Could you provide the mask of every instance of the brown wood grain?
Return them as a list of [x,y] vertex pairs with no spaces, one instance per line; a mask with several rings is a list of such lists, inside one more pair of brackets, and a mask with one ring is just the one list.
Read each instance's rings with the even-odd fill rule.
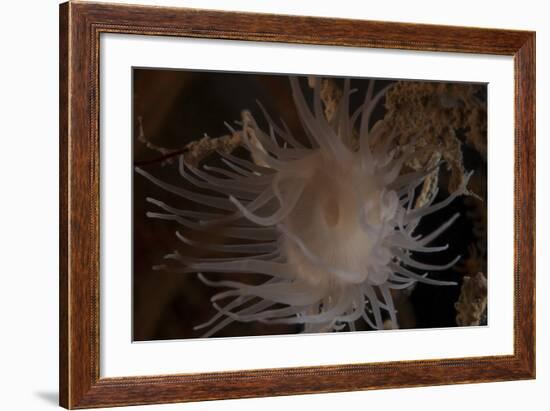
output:
[[[71,2],[60,5],[60,350],[60,405],[69,408],[81,408],[298,394],[526,379],[535,378],[535,36],[533,32],[320,18],[220,12],[187,9]],[[110,32],[137,34],[284,42],[341,46],[374,47],[441,52],[485,53],[513,56],[515,61],[515,274],[514,355],[506,356],[293,368],[146,377],[100,378],[99,369],[99,113],[98,109],[100,33]]]
[[68,110],[69,106],[68,91],[68,4],[60,5],[59,28],[60,32],[59,43],[59,100],[60,104],[59,111],[59,144],[60,148],[59,159],[59,219],[60,223],[59,238],[59,294],[60,302],[59,325],[59,400],[60,404],[69,404],[68,391],[69,382],[68,343],[69,336],[68,321],[68,307],[69,303],[68,284],[68,259],[69,255],[68,244],[68,163],[69,159],[67,149],[69,127],[68,122]]

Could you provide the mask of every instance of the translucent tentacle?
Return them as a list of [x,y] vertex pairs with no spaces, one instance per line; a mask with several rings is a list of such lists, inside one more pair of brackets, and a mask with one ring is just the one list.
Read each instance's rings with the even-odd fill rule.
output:
[[146,172],[142,168],[135,167],[136,172],[145,177],[159,187],[167,191],[200,204],[206,205],[223,210],[234,210],[234,206],[225,198],[199,194],[183,188],[166,183]]

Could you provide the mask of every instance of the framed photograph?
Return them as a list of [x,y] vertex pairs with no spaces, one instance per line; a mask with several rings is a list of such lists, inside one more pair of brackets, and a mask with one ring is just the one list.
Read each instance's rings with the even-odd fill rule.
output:
[[535,378],[535,32],[503,30],[77,2],[60,5],[60,405],[71,409],[526,379]]

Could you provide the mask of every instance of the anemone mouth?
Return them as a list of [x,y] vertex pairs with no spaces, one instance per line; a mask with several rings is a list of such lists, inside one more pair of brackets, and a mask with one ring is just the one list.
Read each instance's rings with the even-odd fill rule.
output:
[[[244,115],[238,131],[229,126],[231,132],[241,135],[250,160],[220,152],[223,168],[190,166],[180,159],[179,174],[198,191],[169,184],[138,168],[137,172],[162,189],[213,211],[196,211],[177,208],[155,199],[147,199],[158,210],[148,212],[149,217],[174,222],[189,231],[205,232],[218,224],[224,224],[220,236],[233,241],[216,244],[192,240],[177,232],[178,239],[189,246],[223,253],[224,257],[188,258],[176,251],[166,256],[172,271],[184,273],[199,273],[199,279],[208,286],[223,288],[211,300],[218,313],[212,319],[195,327],[207,330],[204,336],[214,335],[233,321],[296,324],[302,324],[304,332],[354,330],[356,321],[364,321],[373,329],[384,329],[384,316],[388,316],[394,328],[399,327],[391,291],[409,288],[418,282],[434,285],[451,285],[429,277],[427,273],[447,269],[456,263],[458,258],[444,265],[425,264],[412,257],[419,253],[436,253],[446,248],[429,245],[456,220],[457,214],[432,232],[422,237],[414,234],[422,218],[446,207],[458,196],[465,193],[469,175],[458,189],[443,201],[434,204],[435,196],[422,207],[415,207],[416,189],[433,170],[429,169],[407,173],[401,171],[410,153],[391,149],[395,135],[380,137],[370,126],[372,111],[384,96],[385,88],[374,95],[374,83],[369,84],[363,104],[351,114],[348,100],[352,92],[348,80],[344,82],[343,96],[337,109],[337,121],[330,123],[326,118],[320,96],[319,80],[314,86],[312,104],[307,102],[298,79],[290,78],[290,85],[297,112],[309,144],[301,144],[287,128],[274,122],[262,106],[269,130],[263,131],[251,115]],[[260,284],[226,280],[216,281],[205,275],[209,273],[239,273],[264,278]],[[373,148],[373,137],[382,141]],[[348,143],[356,139],[358,148]]]

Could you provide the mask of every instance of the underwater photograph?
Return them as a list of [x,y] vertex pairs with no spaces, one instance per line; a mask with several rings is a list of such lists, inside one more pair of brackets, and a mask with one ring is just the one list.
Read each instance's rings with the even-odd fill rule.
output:
[[482,326],[487,326],[487,84],[423,80],[180,70],[136,67],[132,69],[133,151],[132,190],[133,258],[133,341],[256,336]]

